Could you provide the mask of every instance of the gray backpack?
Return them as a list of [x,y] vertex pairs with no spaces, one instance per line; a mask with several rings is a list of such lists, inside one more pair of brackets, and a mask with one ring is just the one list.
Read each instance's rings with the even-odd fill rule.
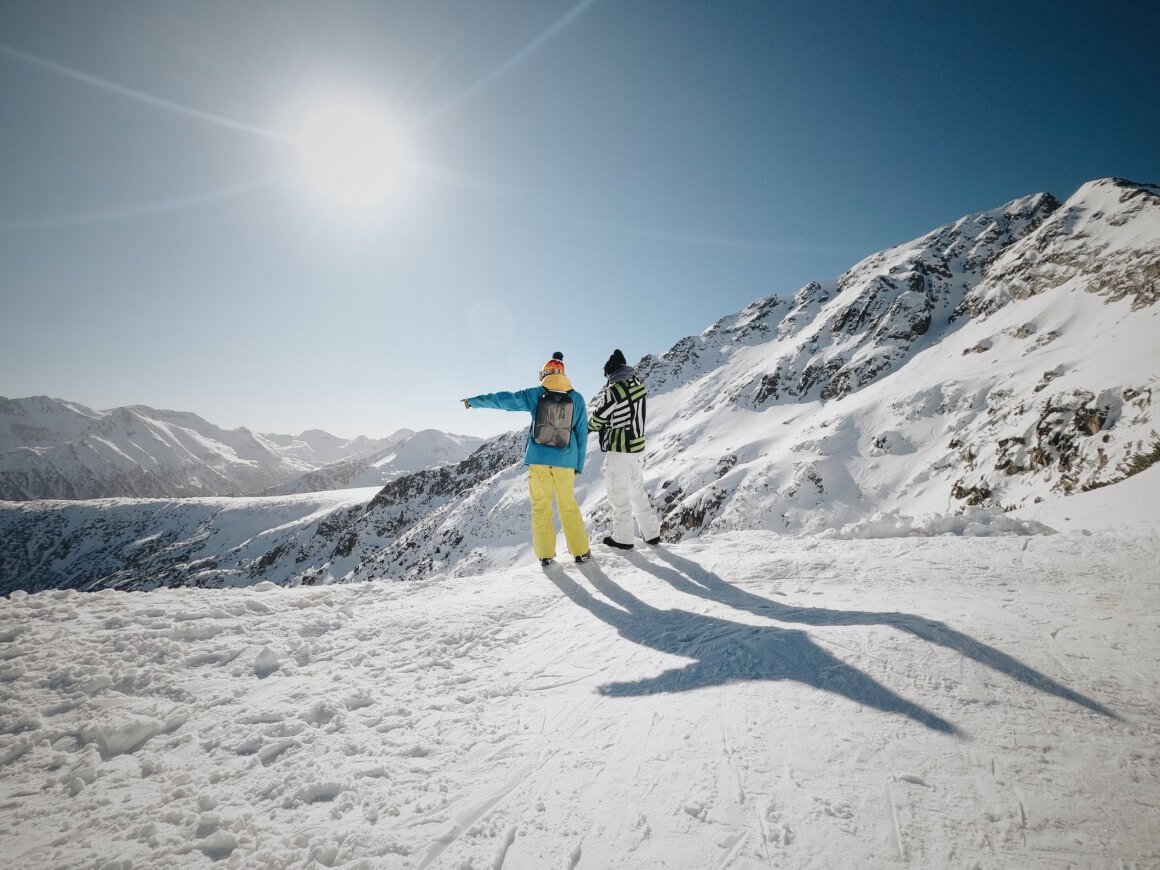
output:
[[532,440],[537,444],[548,447],[565,449],[569,446],[573,420],[574,408],[573,401],[569,393],[549,390],[545,389],[537,403],[532,431]]

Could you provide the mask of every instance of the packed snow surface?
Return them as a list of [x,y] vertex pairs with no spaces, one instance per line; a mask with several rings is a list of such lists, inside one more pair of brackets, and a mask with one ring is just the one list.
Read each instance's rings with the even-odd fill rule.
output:
[[[5,866],[25,868],[307,867],[390,868],[567,868],[1103,867],[1160,866],[1160,582],[1160,471],[1153,469],[1120,484],[1062,500],[1068,523],[1054,534],[1050,505],[981,537],[970,534],[971,519],[933,536],[792,538],[765,531],[731,531],[625,554],[602,552],[588,565],[529,566],[475,576],[293,588],[15,593],[0,602],[0,848]],[[1134,506],[1131,524],[1113,521],[1125,498]]]

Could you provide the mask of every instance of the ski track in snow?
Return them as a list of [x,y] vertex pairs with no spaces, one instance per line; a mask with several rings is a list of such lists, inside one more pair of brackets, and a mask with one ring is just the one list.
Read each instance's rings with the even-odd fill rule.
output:
[[1160,593],[1156,581],[1160,527],[1075,532],[1047,536],[844,541],[790,539],[763,532],[733,532],[626,554],[603,552],[588,566],[524,567],[478,577],[297,588],[15,593],[0,603],[0,851],[8,867],[693,868],[939,866],[1035,868],[1160,865],[1156,820],[1160,780]]

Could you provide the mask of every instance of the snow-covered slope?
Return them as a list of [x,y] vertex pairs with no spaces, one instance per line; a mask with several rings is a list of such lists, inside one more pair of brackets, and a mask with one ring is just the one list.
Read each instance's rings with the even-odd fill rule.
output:
[[266,495],[281,495],[338,489],[382,486],[395,478],[422,470],[462,461],[483,443],[483,438],[446,433],[429,429],[414,433],[406,430],[396,433],[397,439],[387,446],[360,458],[336,462],[268,490]]
[[672,531],[701,529],[738,508],[770,527],[829,528],[871,512],[948,513],[966,504],[1013,506],[1122,478],[1134,456],[1150,452],[1153,438],[1152,389],[1160,375],[1160,356],[1155,349],[1155,276],[1160,275],[1160,189],[1113,180],[1085,184],[1063,207],[1041,195],[960,222],[868,259],[830,286],[807,285],[784,313],[776,299],[763,300],[643,365],[652,389],[666,393],[653,403],[654,447],[650,463],[669,511]]
[[[1156,797],[1160,792],[1160,591],[1154,577],[1160,554],[1160,468],[1115,486],[1056,500],[1085,531],[980,539],[958,536],[842,541],[735,530],[547,571],[529,565],[467,578],[286,589],[264,583],[251,589],[16,593],[0,601],[0,851],[5,866],[65,870],[100,867],[342,867],[354,870],[799,868],[958,867],[1000,868],[1149,867],[1157,865]],[[1149,492],[1131,528],[1098,528],[1121,504],[1120,487]]]
[[[651,391],[646,482],[663,517],[664,535],[670,541],[718,530],[748,529],[863,537],[940,528],[941,520],[971,512],[975,531],[1005,527],[1001,511],[1116,483],[1160,456],[1152,395],[1160,378],[1154,286],[1160,271],[1160,188],[1112,179],[1087,184],[1062,205],[1050,195],[1033,196],[958,222],[867,259],[829,285],[809,284],[790,302],[769,296],[639,366]],[[403,530],[396,545],[365,551],[374,571],[397,577],[501,567],[527,555],[523,472],[517,465]],[[593,532],[607,528],[608,513],[597,461],[577,484]]]
[[[1085,185],[1064,203],[1042,193],[957,222],[864,260],[834,282],[808,284],[792,299],[764,298],[639,365],[650,393],[646,480],[669,542],[738,528],[858,539],[950,530],[1000,534],[1033,528],[1003,512],[1063,499],[1093,487],[1114,485],[1160,457],[1160,436],[1152,399],[1160,374],[1155,287],[1160,270],[1160,188],[1109,178]],[[416,579],[442,572],[463,575],[512,566],[529,555],[526,477],[520,462],[525,423],[513,419],[514,433],[491,441],[463,462],[396,478],[365,505],[314,518],[308,526],[262,536],[266,551],[220,562],[222,582],[244,577],[294,583],[381,576]],[[82,550],[98,535],[110,551],[137,546],[138,525],[121,530],[103,502],[69,507],[67,521],[55,518],[58,505],[0,508],[0,579],[51,576],[66,584],[76,569],[55,570],[43,553]],[[212,583],[213,573],[190,570],[183,548],[168,566],[160,555],[148,573],[84,574],[90,583]],[[594,541],[606,533],[609,515],[597,453],[576,486]],[[212,540],[197,542],[198,558],[217,559]]]
[[[421,519],[517,462],[523,447],[522,436],[508,435],[488,442],[466,460],[404,476],[382,488],[355,489],[261,498],[192,498],[173,500],[108,499],[85,501],[35,501],[0,504],[0,595],[16,589],[79,588],[151,589],[160,586],[227,586],[252,584],[265,580],[291,585],[325,582],[360,571],[370,552],[399,545],[399,536]],[[375,510],[367,512],[367,504],[374,499]]]
[[251,585],[266,578],[280,582],[310,582],[312,566],[322,561],[341,574],[357,568],[357,560],[349,558],[345,526],[363,513],[367,501],[378,491],[374,488],[263,498],[110,499],[91,501],[32,501],[5,505],[0,514],[0,595],[19,588],[31,591],[47,588],[116,588],[146,590],[161,585],[209,587]]

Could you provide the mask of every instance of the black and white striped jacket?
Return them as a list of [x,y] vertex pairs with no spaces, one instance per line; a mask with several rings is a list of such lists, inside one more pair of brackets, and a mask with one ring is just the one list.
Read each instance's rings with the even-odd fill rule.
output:
[[590,432],[598,432],[601,452],[641,453],[645,446],[646,389],[635,376],[631,368],[627,367],[613,374],[609,382],[592,403],[588,426]]

